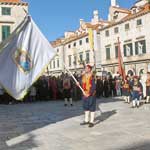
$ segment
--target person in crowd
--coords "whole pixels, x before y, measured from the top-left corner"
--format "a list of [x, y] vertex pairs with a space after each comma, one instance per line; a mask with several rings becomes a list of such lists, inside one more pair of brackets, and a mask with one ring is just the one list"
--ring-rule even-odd
[[36, 99], [36, 88], [33, 84], [30, 89], [30, 101], [35, 101]]
[[48, 81], [47, 81], [45, 76], [41, 76], [41, 78], [39, 80], [38, 87], [39, 85], [38, 91], [40, 100], [47, 100], [48, 92]]
[[112, 80], [112, 86], [111, 84], [112, 92], [112, 96], [115, 97], [116, 95], [116, 90], [115, 85], [116, 83], [115, 76]]
[[115, 85], [116, 88], [117, 96], [121, 96], [121, 81], [120, 77], [117, 77], [116, 82], [116, 87]]
[[130, 87], [128, 79], [126, 78], [123, 83], [122, 88], [122, 94], [126, 103], [130, 103]]
[[109, 95], [113, 97], [114, 95], [115, 97], [116, 93], [114, 89], [115, 89], [115, 87], [114, 80], [112, 76], [110, 76], [108, 80], [109, 80], [109, 88], [110, 86], [109, 91], [110, 91]]
[[147, 72], [146, 86], [146, 103], [149, 103], [150, 99], [150, 72]]
[[63, 81], [63, 87], [64, 99], [65, 103], [64, 106], [67, 106], [68, 102], [68, 98], [69, 99], [71, 107], [72, 105], [73, 107], [72, 94], [72, 84], [71, 79], [67, 73], [66, 73], [64, 78]]
[[103, 83], [100, 76], [95, 77], [97, 78], [96, 81], [96, 94], [97, 98], [100, 98], [102, 96], [103, 88]]
[[63, 89], [62, 91], [63, 87], [63, 83], [62, 85], [63, 79], [60, 77], [62, 76], [58, 76], [56, 80], [57, 84], [57, 94], [58, 92], [57, 97], [59, 99], [63, 99], [63, 95], [62, 97], [63, 93]]
[[140, 82], [138, 77], [136, 76], [134, 76], [134, 79], [132, 87], [132, 108], [135, 108], [136, 106], [139, 107], [140, 105], [140, 97], [142, 94], [142, 84]]
[[103, 77], [103, 89], [104, 93], [103, 91], [104, 97], [109, 97], [109, 82], [107, 78], [108, 77]]
[[0, 103], [3, 103], [4, 99], [4, 90], [0, 84]]
[[142, 85], [143, 89], [143, 94], [142, 96], [145, 100], [146, 98], [146, 86], [147, 74], [145, 70], [143, 68], [143, 72], [140, 77], [140, 81]]
[[58, 92], [57, 85], [56, 77], [54, 75], [52, 78], [52, 82], [51, 80], [52, 84], [51, 82], [52, 92], [52, 96], [53, 100], [56, 100], [58, 96]]

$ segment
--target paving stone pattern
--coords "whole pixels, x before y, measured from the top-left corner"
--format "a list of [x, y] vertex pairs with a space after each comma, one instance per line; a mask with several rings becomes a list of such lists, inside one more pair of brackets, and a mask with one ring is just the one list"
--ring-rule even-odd
[[0, 150], [150, 150], [150, 104], [145, 104], [138, 108], [131, 108], [131, 104], [125, 104], [121, 99], [117, 98], [110, 98], [106, 99], [102, 98], [97, 100], [97, 108], [95, 121], [95, 125], [92, 129], [87, 126], [80, 126], [80, 122], [82, 122], [83, 118], [82, 102], [78, 101], [74, 102], [74, 107], [69, 106], [65, 107], [63, 101], [58, 101], [38, 102], [25, 104], [7, 105], [0, 105]]

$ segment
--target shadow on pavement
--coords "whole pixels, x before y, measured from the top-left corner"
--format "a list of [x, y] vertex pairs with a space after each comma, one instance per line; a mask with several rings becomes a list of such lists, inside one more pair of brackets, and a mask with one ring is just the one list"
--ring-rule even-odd
[[101, 115], [95, 118], [95, 125], [100, 123], [106, 120], [117, 113], [116, 110], [111, 110], [113, 111], [101, 112]]
[[123, 101], [123, 98], [119, 97], [115, 97], [109, 98], [111, 97], [107, 98], [101, 97], [102, 98], [98, 99], [100, 102], [101, 103], [107, 103], [114, 102]]
[[[62, 101], [49, 101], [47, 102], [38, 102], [25, 104], [9, 105], [0, 105], [0, 121], [1, 119], [0, 128], [0, 150], [22, 150], [33, 149], [37, 147], [38, 147], [38, 143], [35, 142], [36, 136], [32, 135], [31, 131], [42, 128], [48, 125], [56, 123], [70, 118], [78, 116], [83, 115], [83, 112], [82, 105], [81, 101], [77, 101], [73, 107], [70, 106], [64, 107], [64, 102]], [[112, 111], [103, 112], [100, 116], [95, 119], [97, 124], [104, 121], [109, 118], [113, 115], [116, 114], [116, 110], [112, 110]], [[17, 141], [21, 137], [22, 139], [22, 135], [27, 135], [27, 137], [21, 141]], [[112, 100], [106, 99], [104, 100], [98, 100], [97, 103], [101, 103], [106, 100], [110, 102]], [[15, 141], [16, 140], [16, 142], [12, 143], [13, 144], [7, 142], [11, 141]]]
[[[1, 119], [0, 128], [0, 150], [23, 150], [36, 148], [38, 145], [34, 141], [35, 137], [30, 132], [37, 129], [44, 127], [48, 125], [68, 119], [73, 117], [82, 115], [83, 113], [82, 107], [80, 102], [76, 102], [76, 103], [73, 107], [69, 106], [65, 107], [63, 101], [57, 101], [59, 102], [54, 101], [56, 102], [40, 102], [29, 104], [6, 105], [0, 105], [0, 121]], [[27, 136], [27, 138], [22, 141], [18, 142], [14, 145], [15, 144], [8, 144], [7, 141], [11, 141], [12, 138], [14, 140], [25, 134], [29, 135], [31, 136]]]
[[128, 146], [124, 148], [119, 148], [119, 150], [150, 150], [150, 142], [142, 142], [144, 143], [135, 144], [131, 146]]

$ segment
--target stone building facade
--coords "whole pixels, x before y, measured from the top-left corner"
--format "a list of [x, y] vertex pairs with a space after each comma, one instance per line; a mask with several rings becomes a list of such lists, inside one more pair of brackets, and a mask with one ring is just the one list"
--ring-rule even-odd
[[[80, 24], [79, 28], [75, 31], [71, 32], [65, 32], [63, 37], [52, 42], [51, 43], [57, 52], [57, 55], [52, 59], [48, 68], [49, 75], [52, 74], [56, 75], [61, 74], [62, 71], [66, 73], [66, 68], [73, 72], [74, 73], [75, 72], [80, 73], [83, 69], [85, 64], [90, 64], [96, 68], [100, 70], [101, 68], [100, 51], [100, 42], [99, 44], [100, 39], [100, 35], [98, 31], [98, 29], [102, 28], [104, 26], [109, 24], [109, 22], [108, 21], [100, 20], [99, 17], [98, 12], [96, 9], [93, 13], [93, 17], [90, 22], [86, 22], [82, 19], [80, 19]], [[93, 42], [93, 49], [91, 46], [91, 42]], [[91, 41], [90, 36], [91, 35], [92, 39]], [[91, 30], [91, 34], [90, 31], [89, 30]]]
[[28, 11], [28, 3], [24, 2], [20, 0], [0, 0], [0, 42], [1, 42], [7, 38], [13, 31], [22, 21], [26, 15], [26, 14]]
[[120, 46], [121, 52], [123, 59], [126, 74], [134, 74], [139, 75], [144, 71], [142, 70], [149, 71], [150, 71], [150, 36], [150, 32], [149, 28], [150, 24], [150, 5], [145, 0], [141, 0], [139, 1], [138, 1], [132, 6], [130, 10], [122, 8], [116, 5], [110, 7], [110, 25], [106, 26], [102, 29], [100, 30], [101, 36], [101, 45], [100, 45], [102, 60], [101, 59], [102, 70], [105, 70], [110, 73], [113, 74], [117, 73], [118, 69], [118, 42], [117, 40], [119, 36], [120, 42]]
[[[108, 72], [115, 75], [118, 71], [118, 37], [119, 39], [121, 52], [123, 59], [126, 74], [134, 74], [139, 75], [144, 71], [150, 71], [150, 29], [149, 31], [150, 24], [150, 4], [145, 0], [137, 0], [134, 4], [130, 9], [122, 8], [117, 4], [117, 0], [111, 0], [111, 5], [109, 9], [108, 20], [106, 21], [99, 19], [98, 11], [94, 11], [92, 20], [88, 23], [81, 19], [80, 22], [80, 28], [73, 32], [66, 32], [62, 38], [52, 42], [52, 44], [57, 51], [56, 57], [52, 60], [49, 68], [49, 72], [54, 74], [59, 73], [64, 70], [65, 72], [63, 63], [65, 63], [67, 68], [74, 72], [75, 71], [80, 71], [83, 67], [83, 62], [91, 64], [96, 66], [96, 71], [104, 72]], [[90, 46], [89, 38], [89, 34], [88, 29], [91, 28], [93, 33], [93, 37], [94, 49], [92, 50]], [[57, 64], [58, 61], [60, 65], [56, 65]]]

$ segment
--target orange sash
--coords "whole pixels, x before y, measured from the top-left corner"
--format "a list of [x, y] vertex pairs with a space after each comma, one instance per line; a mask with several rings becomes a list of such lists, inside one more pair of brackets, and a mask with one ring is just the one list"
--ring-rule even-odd
[[86, 75], [86, 74], [82, 76], [82, 87], [85, 92], [85, 93], [90, 95], [90, 91], [92, 86], [92, 75]]

